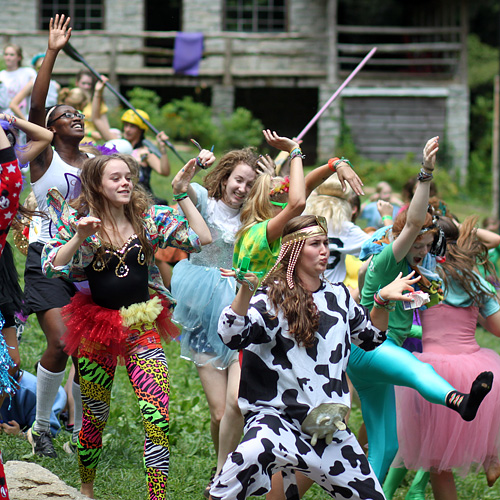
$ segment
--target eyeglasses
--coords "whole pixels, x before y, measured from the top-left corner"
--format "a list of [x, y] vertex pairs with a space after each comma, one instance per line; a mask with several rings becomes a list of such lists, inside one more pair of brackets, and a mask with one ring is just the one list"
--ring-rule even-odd
[[289, 202], [280, 203], [282, 202], [271, 201], [270, 199], [270, 203], [275, 206], [281, 207], [282, 210], [284, 210], [288, 203]]
[[65, 112], [56, 118], [52, 120], [50, 120], [49, 124], [53, 124], [56, 121], [63, 117], [69, 119], [78, 118], [82, 120], [86, 119], [85, 118], [85, 115], [80, 112], [72, 113], [74, 112]]

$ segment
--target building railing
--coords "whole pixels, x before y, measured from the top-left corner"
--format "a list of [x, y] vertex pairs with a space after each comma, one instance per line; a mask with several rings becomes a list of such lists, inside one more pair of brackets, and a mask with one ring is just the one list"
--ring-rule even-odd
[[[363, 70], [363, 74], [371, 78], [434, 79], [466, 81], [466, 30], [462, 27], [375, 27], [338, 25], [336, 31], [336, 40], [327, 44], [327, 34], [214, 32], [204, 33], [205, 48], [200, 68], [200, 78], [215, 79], [229, 85], [242, 80], [254, 78], [291, 78], [318, 82], [325, 81], [329, 73], [340, 76], [350, 71], [374, 45], [378, 47], [377, 52]], [[109, 75], [112, 80], [122, 76], [150, 78], [175, 77], [172, 65], [176, 32], [160, 32], [146, 31], [130, 33], [120, 33], [104, 31], [80, 31], [73, 33], [71, 42], [93, 66]], [[24, 47], [36, 45], [35, 53], [46, 46], [47, 33], [42, 31], [2, 30], [0, 34], [4, 43], [12, 41]], [[68, 74], [76, 69], [77, 63], [61, 56], [55, 70], [56, 74]]]

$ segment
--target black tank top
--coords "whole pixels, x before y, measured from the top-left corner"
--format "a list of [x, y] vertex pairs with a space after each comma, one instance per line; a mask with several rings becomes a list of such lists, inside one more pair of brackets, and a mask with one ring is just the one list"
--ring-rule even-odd
[[84, 269], [88, 279], [92, 297], [95, 303], [103, 307], [115, 310], [149, 300], [148, 279], [148, 268], [144, 251], [138, 238], [134, 233], [119, 250], [112, 247], [107, 247], [103, 256], [95, 256], [90, 265]]

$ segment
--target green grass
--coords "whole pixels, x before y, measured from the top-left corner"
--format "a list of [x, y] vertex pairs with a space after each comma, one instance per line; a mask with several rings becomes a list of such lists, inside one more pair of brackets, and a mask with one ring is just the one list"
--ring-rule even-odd
[[[173, 342], [164, 347], [169, 364], [171, 383], [170, 421], [171, 465], [167, 496], [171, 500], [201, 500], [203, 491], [209, 479], [211, 469], [216, 463], [209, 430], [209, 411], [194, 364], [179, 358], [180, 348], [178, 342]], [[119, 366], [113, 390], [110, 417], [104, 435], [104, 449], [95, 484], [96, 498], [103, 500], [137, 500], [148, 498], [142, 464], [143, 434], [139, 409], [124, 368]], [[76, 458], [65, 453], [62, 448], [65, 441], [69, 439], [69, 434], [62, 431], [55, 441], [59, 459], [40, 458], [32, 456], [31, 447], [27, 441], [4, 434], [0, 435], [0, 446], [5, 460], [23, 460], [34, 461], [49, 469], [70, 485], [79, 488], [79, 478]], [[20, 348], [23, 367], [31, 372], [45, 349], [45, 338], [34, 315], [28, 321]], [[457, 476], [456, 481], [460, 499], [475, 500], [500, 499], [500, 484], [488, 489], [484, 473], [463, 478]], [[170, 178], [166, 179], [153, 174], [153, 186], [157, 194], [171, 199]], [[500, 352], [498, 339], [480, 329], [477, 336], [480, 344]], [[306, 500], [325, 500], [330, 497], [316, 485], [304, 496]], [[404, 499], [414, 473], [410, 472], [395, 496], [396, 500]], [[356, 433], [362, 421], [359, 408], [354, 407], [349, 424]], [[24, 258], [19, 252], [15, 252], [16, 264], [22, 278]], [[172, 158], [173, 173], [181, 167], [180, 162]], [[432, 498], [431, 486], [427, 486], [427, 498]], [[467, 213], [462, 205], [461, 212]]]

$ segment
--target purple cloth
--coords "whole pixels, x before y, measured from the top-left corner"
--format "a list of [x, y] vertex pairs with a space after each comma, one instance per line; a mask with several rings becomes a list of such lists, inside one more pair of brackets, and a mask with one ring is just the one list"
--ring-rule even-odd
[[178, 32], [176, 36], [174, 47], [174, 53], [173, 66], [175, 73], [179, 73], [192, 76], [198, 76], [199, 72], [199, 66], [203, 53], [203, 33], [194, 32], [190, 33], [184, 32]]

